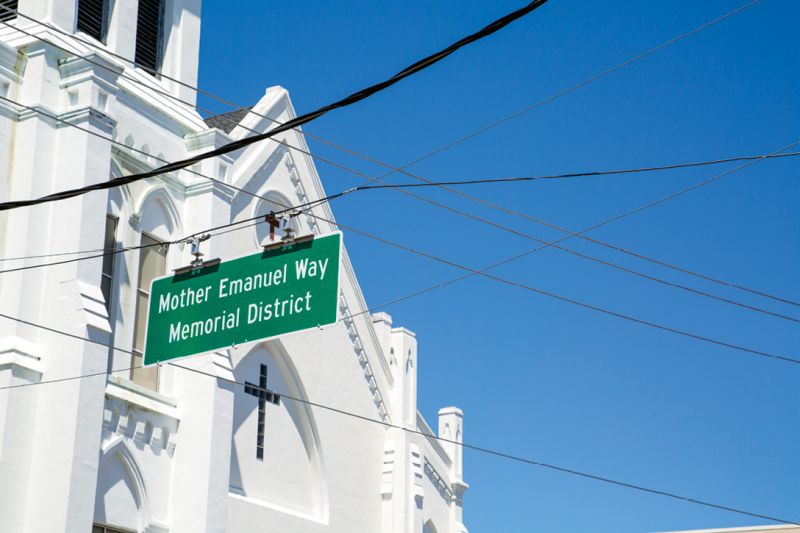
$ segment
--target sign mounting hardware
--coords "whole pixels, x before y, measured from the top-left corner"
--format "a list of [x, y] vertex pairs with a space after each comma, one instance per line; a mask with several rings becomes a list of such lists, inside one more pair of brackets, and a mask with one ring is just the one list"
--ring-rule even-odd
[[203, 268], [213, 266], [218, 264], [222, 261], [218, 258], [205, 261], [202, 258], [204, 254], [200, 250], [200, 243], [210, 239], [212, 235], [208, 234], [205, 234], [201, 236], [195, 236], [188, 241], [191, 246], [191, 253], [196, 258], [187, 266], [178, 268], [174, 270], [175, 275], [178, 275]]

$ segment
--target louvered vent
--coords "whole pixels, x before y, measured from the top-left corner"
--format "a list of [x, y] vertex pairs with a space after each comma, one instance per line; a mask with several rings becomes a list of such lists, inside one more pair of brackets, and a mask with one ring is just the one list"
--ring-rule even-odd
[[140, 0], [138, 10], [135, 61], [138, 66], [155, 72], [160, 69], [162, 51], [163, 17], [163, 0]]
[[16, 11], [18, 7], [18, 0], [0, 0], [0, 4], [4, 9], [0, 9], [0, 21], [10, 20], [16, 17], [16, 14], [13, 12], [9, 12], [8, 10]]
[[106, 0], [80, 0], [78, 7], [78, 14], [77, 29], [93, 37], [98, 40], [103, 41], [105, 36]]

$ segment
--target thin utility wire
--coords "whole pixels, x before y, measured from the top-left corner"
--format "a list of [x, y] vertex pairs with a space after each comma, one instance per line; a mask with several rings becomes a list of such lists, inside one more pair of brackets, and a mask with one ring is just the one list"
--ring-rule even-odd
[[480, 275], [507, 285], [549, 297], [557, 300], [645, 326], [740, 351], [777, 360], [796, 364], [800, 364], [800, 359], [795, 357], [761, 351], [704, 336], [635, 317], [594, 305], [526, 284], [508, 279], [488, 273], [486, 269], [481, 270], [466, 266], [458, 263], [390, 240], [371, 233], [336, 223], [339, 227], [404, 251], [474, 274]]
[[[660, 44], [574, 85], [560, 91], [542, 100], [524, 107], [470, 133], [431, 150], [398, 168], [405, 169], [482, 134], [526, 113], [547, 104], [609, 75], [662, 49], [708, 28], [733, 16], [759, 3], [761, 0], [753, 0], [729, 12], [703, 24], [687, 32], [678, 35]], [[394, 169], [378, 177], [384, 178], [394, 173]]]
[[[415, 199], [479, 222], [494, 228], [544, 244], [543, 248], [551, 246], [569, 254], [669, 287], [685, 291], [697, 295], [777, 318], [799, 323], [798, 319], [793, 317], [727, 298], [651, 275], [605, 260], [558, 245], [559, 241], [549, 242], [524, 232], [519, 231], [477, 215], [457, 209], [451, 206], [412, 192], [403, 190], [403, 187], [384, 183], [378, 178], [374, 178], [383, 185], [362, 185], [343, 191], [341, 195], [367, 190], [371, 188], [391, 188], [403, 193]], [[759, 156], [742, 157], [747, 163], [718, 177], [730, 174], [765, 159], [782, 155], [778, 153]], [[452, 191], [446, 187], [441, 188], [505, 211], [511, 211], [507, 209], [457, 191]], [[433, 183], [422, 177], [416, 178], [428, 184]], [[565, 240], [579, 234], [568, 232], [572, 234], [560, 240]], [[364, 175], [359, 171], [345, 168], [358, 175]], [[703, 163], [690, 163], [689, 166], [697, 166]], [[558, 227], [551, 224], [546, 224], [551, 227]], [[707, 184], [714, 180], [706, 180]], [[249, 128], [245, 129], [258, 133]], [[670, 165], [672, 169], [677, 165]], [[568, 231], [560, 227], [561, 231]], [[324, 197], [321, 202], [327, 201]]]
[[[472, 138], [526, 112], [553, 101], [641, 59], [727, 19], [756, 4], [760, 0], [755, 0], [707, 22], [687, 32], [678, 35], [654, 47], [558, 93], [544, 100], [527, 106], [522, 109], [466, 136]], [[102, 52], [159, 77], [170, 81], [201, 94], [230, 107], [235, 111], [247, 110], [248, 112], [282, 126], [280, 121], [257, 112], [250, 107], [246, 107], [206, 90], [165, 74], [152, 70], [106, 48], [102, 48]], [[422, 159], [418, 159], [402, 167], [397, 168], [354, 150], [345, 147], [306, 131], [295, 128], [298, 133], [375, 164], [389, 168], [394, 172], [414, 164]], [[0, 5], [0, 9], [33, 22], [94, 49], [98, 44], [61, 29], [51, 24], [18, 12], [8, 7]], [[135, 83], [145, 86], [191, 107], [197, 107], [196, 103], [185, 101], [167, 92], [162, 91], [135, 78], [128, 78]], [[448, 144], [448, 148], [436, 148], [437, 154], [464, 141], [466, 137]], [[434, 154], [430, 153], [420, 157], [426, 159]], [[84, 59], [91, 60], [87, 56], [79, 56]], [[103, 64], [100, 68], [108, 68]], [[39, 37], [26, 33], [35, 38]], [[379, 177], [386, 177], [388, 174]]]
[[[390, 240], [365, 231], [361, 230], [309, 213], [313, 217], [338, 227], [410, 253], [433, 260], [476, 275], [480, 275], [507, 285], [515, 287], [542, 295], [561, 301], [641, 325], [736, 350], [759, 356], [791, 363], [800, 364], [800, 359], [785, 355], [772, 353], [746, 347], [653, 322], [635, 317], [560, 295], [556, 293], [487, 273], [488, 268], [480, 269], [475, 269], [440, 257]], [[254, 217], [251, 219], [217, 227], [218, 229], [257, 219], [263, 217]], [[77, 258], [69, 261], [76, 261], [84, 258]]]
[[[800, 304], [787, 299], [769, 294], [762, 291], [752, 289], [733, 283], [721, 280], [680, 267], [668, 263], [663, 261], [651, 258], [639, 253], [625, 249], [621, 247], [600, 241], [600, 240], [577, 233], [573, 233], [569, 230], [548, 222], [531, 216], [467, 194], [462, 192], [449, 190], [446, 184], [440, 182], [439, 187], [450, 192], [488, 206], [506, 213], [512, 214], [545, 226], [580, 237], [585, 240], [599, 244], [613, 250], [668, 268], [728, 287], [733, 288], [793, 305], [800, 306]], [[310, 134], [309, 136], [345, 152], [350, 153], [364, 159], [391, 169], [394, 172], [399, 172], [419, 180], [426, 183], [432, 183], [431, 181], [411, 173], [402, 168], [397, 168], [383, 162], [379, 161], [326, 140]], [[278, 143], [305, 154], [333, 166], [355, 174], [368, 179], [368, 183], [372, 183], [376, 181], [380, 181], [380, 177], [374, 178], [363, 173], [347, 167], [325, 158], [311, 153], [305, 149], [296, 147], [284, 141], [277, 140]], [[7, 26], [36, 39], [47, 43], [68, 53], [75, 55], [106, 70], [111, 70], [109, 67], [87, 56], [81, 55], [71, 50], [69, 50], [38, 36], [5, 22], [2, 23]], [[145, 86], [152, 90], [169, 98], [198, 109], [203, 110], [200, 106], [183, 100], [178, 97], [167, 92], [151, 86], [135, 78], [122, 73], [121, 77], [131, 80], [133, 83]], [[94, 48], [96, 44], [85, 40], [75, 35], [70, 34], [60, 29], [49, 24], [44, 23], [28, 16], [19, 14], [25, 18], [42, 25], [55, 31]], [[744, 7], [729, 13], [693, 30], [666, 43], [661, 43], [664, 45], [670, 44], [699, 31], [738, 12], [752, 4], [752, 3]], [[711, 298], [726, 302], [728, 299], [716, 297], [705, 292], [690, 288], [676, 287], [701, 295], [707, 295]], [[278, 125], [283, 125], [278, 121], [265, 115], [256, 112], [248, 108], [248, 112], [266, 119]], [[135, 65], [135, 63], [109, 51], [106, 52], [127, 62]], [[653, 281], [662, 282], [670, 286], [677, 285], [657, 278]], [[179, 82], [183, 85], [205, 93], [205, 92], [195, 87]], [[634, 271], [633, 274], [649, 279], [653, 276], [641, 275]], [[210, 93], [208, 95], [217, 99], [217, 100], [226, 101]], [[551, 179], [554, 177], [545, 176], [536, 179]], [[239, 107], [234, 102], [228, 102], [232, 107]], [[257, 134], [261, 133], [249, 128], [245, 128]], [[741, 306], [749, 309], [753, 307], [745, 304]], [[308, 134], [296, 128], [295, 130], [302, 134]], [[386, 183], [386, 187], [399, 189]], [[575, 177], [578, 175], [566, 175], [562, 177]], [[640, 54], [637, 58], [645, 57], [646, 54]], [[14, 11], [10, 9], [0, 6], [7, 11]], [[231, 119], [227, 122], [237, 125]], [[349, 190], [345, 193], [355, 192], [355, 190]], [[607, 265], [617, 269], [618, 267], [614, 265]], [[630, 269], [620, 268], [620, 270], [626, 271]], [[766, 310], [765, 314], [774, 314]], [[732, 304], [737, 305], [737, 302], [727, 302]], [[320, 203], [324, 202], [327, 199], [321, 199]], [[735, 160], [738, 158], [732, 158], [727, 161]], [[650, 50], [655, 51], [658, 47]], [[763, 312], [756, 308], [756, 311]], [[509, 180], [504, 178], [503, 181]]]
[[[361, 230], [350, 227], [306, 211], [307, 215], [330, 224], [368, 237], [403, 250], [479, 275], [563, 301], [647, 326], [734, 349], [762, 356], [791, 362], [800, 363], [800, 361], [792, 357], [752, 349], [644, 320], [582, 302], [547, 291], [501, 278], [487, 273], [485, 269], [481, 270], [470, 268], [430, 254], [396, 243]], [[734, 169], [725, 173], [702, 181], [694, 185], [628, 212], [606, 220], [589, 228], [592, 229], [664, 201], [668, 200], [720, 177], [738, 169]], [[226, 228], [259, 219], [260, 216], [218, 226], [205, 231], [207, 232]], [[51, 264], [41, 264], [21, 267], [0, 272], [23, 270], [31, 268], [40, 268]], [[59, 264], [93, 258], [95, 257], [82, 257], [58, 262]], [[262, 198], [258, 194], [239, 189], [255, 197]], [[558, 241], [543, 244], [539, 249], [552, 245]], [[112, 251], [101, 255], [110, 255], [120, 252]], [[214, 181], [219, 181], [213, 178], [206, 177]], [[197, 231], [192, 236], [202, 233]], [[799, 141], [789, 146], [800, 143]], [[750, 162], [744, 165], [754, 164]], [[568, 238], [564, 236], [561, 240]]]
[[[647, 274], [555, 244], [554, 247], [578, 257], [670, 287], [678, 289], [721, 302], [737, 306], [741, 308], [790, 321], [800, 323], [797, 318], [715, 295], [704, 291], [669, 281]], [[488, 220], [434, 201], [425, 197], [412, 193], [412, 197], [458, 214], [497, 228], [541, 243], [551, 247], [551, 243], [525, 233], [517, 231]], [[0, 274], [44, 267], [71, 263], [80, 260], [98, 258], [134, 250], [142, 247], [129, 247], [115, 250], [104, 250], [99, 254], [55, 262], [43, 263], [0, 270]], [[79, 126], [34, 107], [21, 104], [13, 100], [0, 96], [0, 99], [44, 115], [68, 125], [72, 126], [122, 147], [127, 147], [121, 143], [112, 140], [99, 133]], [[360, 186], [345, 191], [297, 206], [290, 207], [276, 214], [282, 213], [290, 209], [298, 209], [323, 203], [344, 195], [363, 190]], [[165, 244], [175, 244], [186, 241], [190, 236], [185, 237]], [[260, 217], [255, 217], [241, 221], [237, 221], [231, 225], [239, 224], [255, 220]], [[212, 178], [193, 170], [194, 174], [207, 179]], [[198, 233], [208, 233], [221, 228], [212, 228]], [[148, 154], [140, 150], [131, 149], [144, 155]], [[748, 160], [757, 159], [749, 156], [743, 158]], [[766, 155], [758, 157], [762, 159], [770, 156]]]
[[526, 6], [498, 19], [476, 32], [463, 38], [447, 47], [412, 64], [387, 79], [360, 90], [344, 98], [313, 111], [294, 118], [264, 133], [237, 140], [198, 155], [173, 162], [149, 171], [133, 174], [86, 186], [58, 192], [34, 199], [9, 201], [0, 203], [0, 212], [79, 196], [95, 190], [103, 190], [153, 177], [185, 168], [203, 160], [233, 152], [255, 143], [272, 137], [280, 133], [310, 122], [334, 110], [352, 105], [390, 87], [404, 79], [433, 65], [454, 53], [459, 49], [494, 33], [545, 4], [548, 0], [535, 0]]
[[[577, 232], [561, 226], [524, 213], [466, 193], [452, 188], [440, 182], [434, 185], [446, 191], [507, 214], [511, 214], [561, 232], [566, 233], [566, 236], [551, 242], [550, 246], [571, 238], [576, 237], [621, 253], [685, 274], [726, 287], [731, 288], [798, 307], [800, 303], [787, 298], [751, 288], [694, 271], [643, 254], [590, 236], [584, 233], [633, 213], [624, 214], [615, 219], [602, 222], [598, 225]], [[636, 212], [648, 208], [724, 177], [763, 160], [781, 156], [786, 147], [765, 155], [742, 158], [746, 163], [702, 182], [693, 185], [686, 189], [673, 194], [668, 198], [663, 198], [650, 205], [641, 206]], [[406, 171], [399, 172], [426, 183], [435, 183], [428, 179]], [[418, 199], [423, 199], [422, 195], [417, 195], [398, 187], [398, 191]], [[797, 142], [788, 146], [796, 146]], [[391, 184], [384, 188], [392, 188]]]
[[571, 173], [545, 175], [493, 178], [484, 178], [457, 180], [431, 181], [400, 183], [386, 183], [378, 185], [363, 185], [354, 187], [354, 190], [375, 190], [397, 188], [419, 188], [486, 184], [527, 182], [541, 180], [556, 180], [583, 177], [591, 177], [653, 172], [714, 165], [733, 162], [750, 161], [799, 156], [800, 152], [789, 152], [787, 153], [730, 157], [726, 158], [656, 166], [598, 171], [587, 171]]
[[[679, 494], [619, 480], [553, 464], [535, 460], [529, 458], [463, 442], [363, 415], [317, 402], [245, 383], [167, 361], [170, 366], [232, 384], [254, 388], [260, 391], [275, 393], [286, 399], [367, 422], [378, 424], [386, 428], [395, 429], [475, 451], [481, 453], [534, 466], [541, 467], [561, 473], [605, 483], [650, 494], [679, 500], [684, 502], [784, 524], [799, 525], [797, 522], [685, 496]], [[128, 371], [142, 366], [140, 365], [100, 372], [36, 382], [18, 384], [0, 387], [0, 390], [5, 390], [58, 383]], [[69, 337], [127, 353], [131, 352], [97, 341], [45, 326], [6, 315], [0, 314], [5, 319], [16, 321]]]
[[[747, 161], [759, 159], [767, 159], [799, 156], [800, 152], [790, 152], [781, 154], [750, 156], [739, 156], [713, 160], [648, 167], [640, 167], [632, 169], [623, 169], [604, 171], [589, 171], [576, 173], [522, 177], [477, 179], [469, 180], [448, 181], [371, 185], [357, 186], [338, 193], [342, 195], [354, 193], [363, 190], [371, 190], [393, 188], [415, 188], [420, 187], [482, 184], [489, 183], [526, 181], [593, 176], [624, 174], [694, 167], [740, 161]], [[102, 252], [107, 249], [96, 249], [4, 258], [0, 258], [0, 262], [15, 261]], [[120, 143], [91, 130], [80, 128], [85, 131], [117, 145], [153, 158], [151, 154]], [[52, 115], [47, 115], [52, 119], [62, 121], [68, 125], [78, 126]], [[327, 196], [313, 202], [318, 203], [329, 201], [331, 197]], [[0, 96], [0, 99], [22, 106], [22, 104]], [[38, 108], [28, 107], [32, 111], [41, 112]]]

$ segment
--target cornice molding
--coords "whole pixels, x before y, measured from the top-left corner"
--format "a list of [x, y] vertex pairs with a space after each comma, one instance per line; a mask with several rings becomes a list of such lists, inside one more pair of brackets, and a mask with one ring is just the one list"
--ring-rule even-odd
[[71, 56], [59, 61], [59, 72], [62, 80], [60, 84], [62, 89], [84, 81], [90, 80], [111, 94], [117, 93], [117, 81], [125, 67], [115, 62], [110, 61], [96, 53], [90, 53], [86, 58]]
[[343, 322], [355, 354], [363, 370], [365, 379], [369, 387], [373, 401], [383, 421], [388, 421], [390, 417], [381, 392], [373, 371], [372, 366], [369, 361], [369, 357], [362, 341], [343, 290], [340, 289], [339, 302], [340, 315], [344, 317]]
[[11, 104], [7, 106], [0, 104], [0, 108], [13, 109], [15, 121], [21, 122], [35, 118], [41, 120], [56, 129], [61, 129], [88, 123], [110, 135], [117, 123], [113, 118], [93, 107], [87, 106], [73, 109], [60, 113], [46, 106], [39, 104], [23, 108]]
[[10, 337], [0, 338], [0, 369], [6, 366], [22, 368], [34, 373], [36, 380], [40, 379], [44, 371], [44, 366], [41, 360], [42, 349], [36, 344], [21, 337]]
[[453, 497], [453, 493], [445, 479], [436, 469], [426, 456], [424, 459], [424, 471], [429, 480], [437, 490], [438, 494], [449, 504]]

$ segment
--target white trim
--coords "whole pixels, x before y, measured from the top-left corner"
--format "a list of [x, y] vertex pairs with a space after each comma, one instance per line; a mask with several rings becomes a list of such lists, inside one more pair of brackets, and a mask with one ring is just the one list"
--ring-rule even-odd
[[119, 376], [110, 375], [107, 384], [105, 394], [110, 397], [117, 398], [126, 402], [163, 415], [176, 420], [180, 419], [177, 407], [177, 400], [137, 384], [130, 380]]

